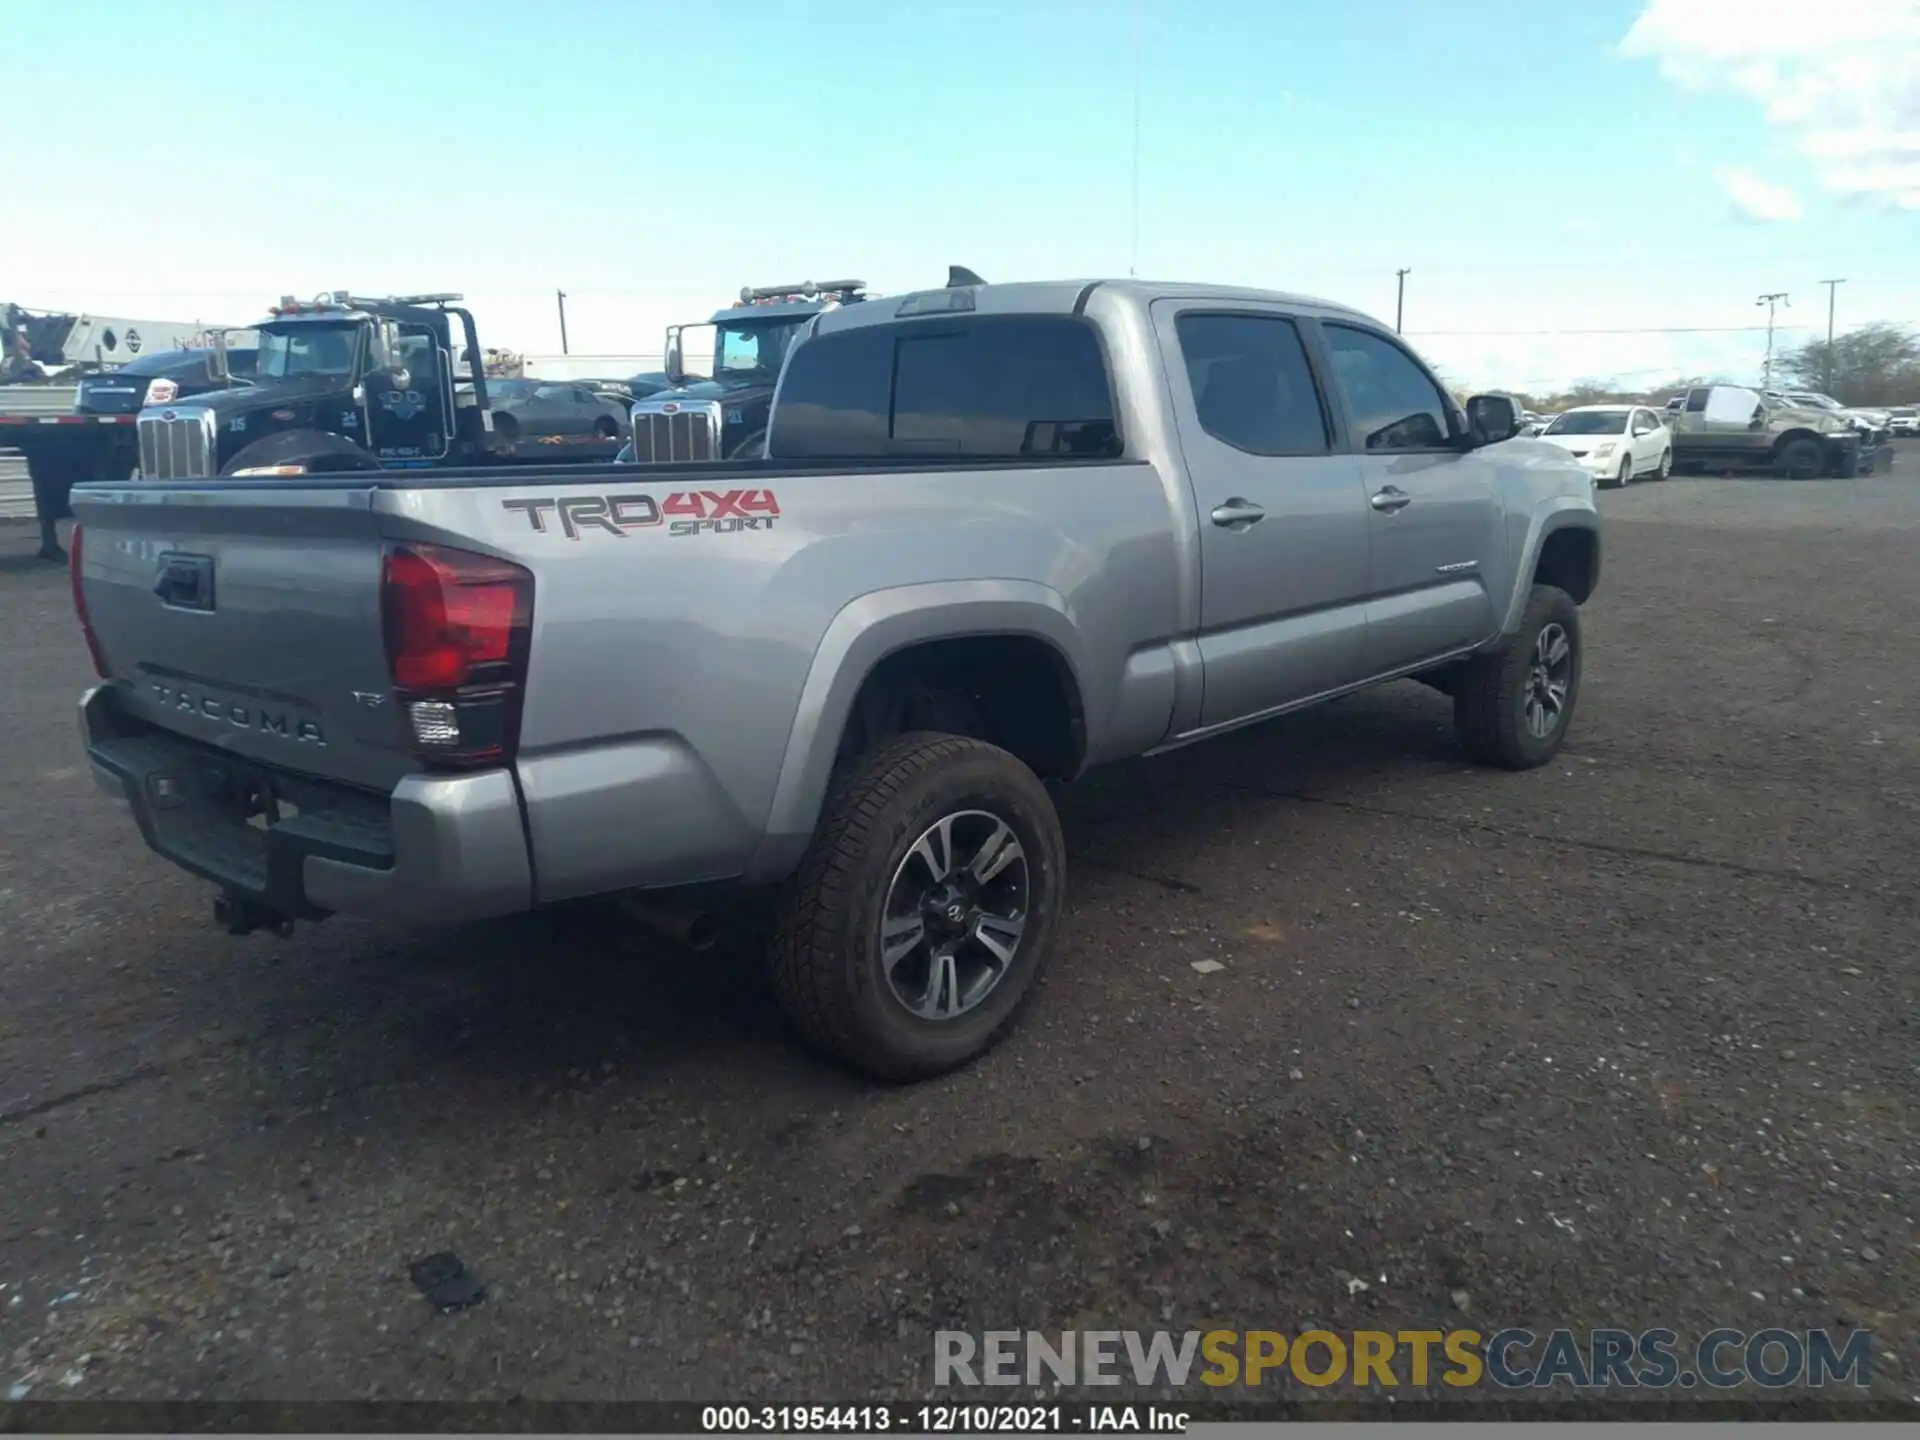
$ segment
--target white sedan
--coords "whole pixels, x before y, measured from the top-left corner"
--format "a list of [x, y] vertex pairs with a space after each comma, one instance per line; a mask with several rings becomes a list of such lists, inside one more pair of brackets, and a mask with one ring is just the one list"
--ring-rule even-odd
[[1666, 417], [1646, 406], [1580, 406], [1558, 415], [1537, 437], [1564, 449], [1590, 472], [1597, 484], [1623, 486], [1638, 476], [1666, 480], [1672, 468], [1672, 434]]

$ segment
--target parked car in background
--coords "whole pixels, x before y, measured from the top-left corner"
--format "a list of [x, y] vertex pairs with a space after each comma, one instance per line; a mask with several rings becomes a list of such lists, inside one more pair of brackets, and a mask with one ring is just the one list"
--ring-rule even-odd
[[589, 384], [577, 382], [547, 382], [521, 379], [490, 381], [488, 391], [494, 410], [494, 432], [501, 440], [512, 441], [520, 438], [597, 436], [611, 440], [623, 431], [626, 415], [621, 400], [597, 393]]
[[1638, 477], [1667, 479], [1672, 467], [1672, 433], [1666, 418], [1647, 406], [1595, 406], [1574, 407], [1555, 418], [1538, 437], [1567, 451], [1602, 485], [1625, 486]]
[[[77, 385], [75, 413], [92, 415], [137, 414], [146, 404], [165, 404], [229, 386], [230, 381], [216, 374], [215, 354], [211, 349], [193, 348], [151, 352], [113, 370], [84, 376]], [[226, 351], [227, 366], [236, 383], [245, 383], [253, 371], [258, 349], [230, 348]]]
[[1833, 397], [1817, 392], [1781, 392], [1781, 398], [1790, 405], [1823, 409], [1847, 418], [1855, 428], [1867, 433], [1876, 443], [1888, 437], [1889, 411], [1875, 407], [1848, 407]]
[[1891, 435], [1906, 437], [1920, 435], [1920, 406], [1900, 406], [1888, 412], [1888, 428]]

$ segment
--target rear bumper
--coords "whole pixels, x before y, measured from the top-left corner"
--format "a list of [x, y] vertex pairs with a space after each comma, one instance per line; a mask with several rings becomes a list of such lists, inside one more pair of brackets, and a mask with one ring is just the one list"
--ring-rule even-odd
[[[532, 872], [517, 788], [505, 770], [461, 776], [408, 776], [386, 798], [249, 764], [160, 730], [130, 724], [116, 711], [110, 686], [88, 690], [80, 702], [80, 731], [97, 787], [128, 805], [150, 849], [182, 867], [289, 919], [316, 919], [337, 911], [421, 924], [458, 922], [524, 910], [533, 904]], [[241, 819], [227, 797], [249, 786], [265, 786], [299, 813], [270, 826]]]

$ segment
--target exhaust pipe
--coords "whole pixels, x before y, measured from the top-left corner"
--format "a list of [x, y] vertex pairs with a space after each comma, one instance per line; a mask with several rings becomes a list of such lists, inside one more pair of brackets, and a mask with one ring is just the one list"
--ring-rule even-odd
[[718, 940], [718, 922], [710, 911], [676, 907], [633, 896], [622, 897], [621, 911], [657, 936], [691, 950], [703, 952], [711, 949]]

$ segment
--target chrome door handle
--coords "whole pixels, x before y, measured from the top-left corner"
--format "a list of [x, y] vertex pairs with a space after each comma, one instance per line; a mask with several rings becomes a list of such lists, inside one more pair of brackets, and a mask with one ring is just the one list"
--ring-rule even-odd
[[1227, 501], [1213, 510], [1210, 517], [1213, 523], [1224, 528], [1246, 528], [1264, 517], [1264, 508], [1240, 497], [1232, 497]]
[[1369, 505], [1377, 511], [1385, 513], [1396, 513], [1412, 502], [1413, 496], [1389, 484], [1370, 497]]

